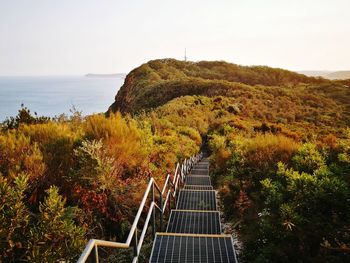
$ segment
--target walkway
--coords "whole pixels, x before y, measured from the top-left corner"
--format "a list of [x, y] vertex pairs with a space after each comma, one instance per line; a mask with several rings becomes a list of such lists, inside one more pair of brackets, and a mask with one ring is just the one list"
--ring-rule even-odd
[[222, 234], [221, 229], [220, 215], [217, 208], [216, 197], [216, 193], [213, 189], [209, 175], [209, 161], [205, 158], [197, 163], [186, 178], [184, 187], [179, 193], [176, 208], [171, 211], [170, 217], [166, 232], [158, 233], [156, 235], [151, 255], [150, 262], [194, 262], [205, 262], [209, 263], [216, 262], [237, 262], [237, 260], [233, 245], [233, 241], [231, 235]]

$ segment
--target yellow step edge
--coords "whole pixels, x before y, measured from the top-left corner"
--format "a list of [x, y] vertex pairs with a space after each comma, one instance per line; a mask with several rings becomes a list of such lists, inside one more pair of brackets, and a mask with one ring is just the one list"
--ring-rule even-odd
[[229, 237], [231, 238], [232, 236], [228, 234], [199, 234], [181, 233], [173, 233], [161, 232], [157, 232], [156, 235], [163, 236], [180, 236], [197, 237], [209, 237], [224, 238]]
[[217, 192], [214, 190], [202, 190], [188, 189], [182, 189], [179, 191], [198, 191], [202, 192], [204, 191], [208, 191]]
[[213, 213], [217, 213], [220, 211], [214, 210], [191, 210], [175, 209], [170, 210], [173, 212], [173, 211], [176, 212], [193, 212], [204, 213], [209, 212]]
[[[190, 184], [192, 185], [186, 185], [189, 186], [193, 187], [191, 186], [196, 187], [210, 187], [213, 189], [204, 189], [204, 192], [206, 190], [214, 190], [214, 188], [210, 185], [198, 185]], [[186, 190], [193, 190], [191, 189], [184, 189]], [[195, 189], [198, 190], [200, 189]], [[199, 190], [202, 191], [203, 191], [203, 190]], [[183, 189], [185, 188], [181, 188]]]
[[181, 190], [190, 191], [215, 191], [217, 190], [211, 189], [183, 189]]
[[192, 188], [192, 186], [197, 187], [214, 187], [209, 185], [208, 186], [204, 185], [186, 185], [183, 187], [187, 186], [191, 186]]

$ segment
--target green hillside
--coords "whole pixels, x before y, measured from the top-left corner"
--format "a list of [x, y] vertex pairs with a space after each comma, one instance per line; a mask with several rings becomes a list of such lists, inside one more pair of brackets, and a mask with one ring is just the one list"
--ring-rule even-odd
[[316, 129], [326, 127], [335, 128], [348, 124], [350, 119], [350, 89], [346, 82], [334, 82], [320, 78], [307, 77], [301, 74], [281, 69], [277, 69], [261, 66], [246, 67], [224, 62], [186, 62], [169, 59], [151, 61], [135, 69], [128, 74], [123, 85], [116, 96], [115, 102], [110, 106], [108, 113], [117, 111], [133, 113], [158, 107], [175, 98], [187, 95], [201, 95], [210, 97], [221, 96], [234, 99], [234, 103], [239, 106], [241, 116], [248, 119], [293, 125], [297, 123], [299, 127], [311, 126]]
[[237, 89], [242, 90], [249, 88], [248, 86], [287, 87], [295, 87], [301, 84], [305, 84], [309, 85], [314, 84], [329, 83], [328, 80], [309, 77], [296, 73], [281, 69], [276, 69], [263, 66], [254, 66], [250, 67], [233, 64], [221, 61], [207, 62], [209, 61], [193, 62], [178, 61], [173, 59], [163, 59], [150, 61], [131, 71], [127, 76], [124, 84], [119, 91], [114, 102], [110, 107], [110, 111], [135, 112], [144, 109], [156, 107], [176, 97], [186, 95], [202, 95], [213, 96], [217, 95], [234, 96]]

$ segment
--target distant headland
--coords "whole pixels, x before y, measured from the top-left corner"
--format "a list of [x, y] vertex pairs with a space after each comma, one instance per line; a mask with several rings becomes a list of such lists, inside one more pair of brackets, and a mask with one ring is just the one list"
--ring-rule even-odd
[[107, 74], [101, 74], [89, 73], [85, 75], [85, 77], [94, 78], [125, 78], [126, 76], [126, 74], [125, 73], [121, 73]]

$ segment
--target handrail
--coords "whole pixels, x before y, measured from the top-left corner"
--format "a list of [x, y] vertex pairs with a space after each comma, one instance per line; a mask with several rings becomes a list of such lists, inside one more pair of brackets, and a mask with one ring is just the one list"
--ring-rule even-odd
[[[163, 230], [163, 215], [165, 212], [169, 199], [169, 195], [176, 203], [176, 198], [178, 190], [179, 181], [184, 182], [187, 175], [192, 168], [194, 164], [198, 162], [202, 157], [202, 152], [185, 160], [180, 166], [177, 162], [174, 175], [172, 179], [170, 174], [168, 173], [162, 189], [162, 191], [153, 177], [151, 177], [148, 184], [131, 228], [125, 243], [94, 239], [90, 239], [84, 250], [76, 263], [85, 263], [94, 249], [95, 256], [95, 262], [99, 263], [98, 247], [121, 248], [126, 249], [131, 247], [131, 242], [134, 249], [134, 257], [132, 262], [136, 263], [138, 260], [142, 246], [150, 221], [152, 221], [152, 233], [155, 237], [156, 228], [155, 219], [156, 208], [160, 214], [160, 229]], [[138, 240], [137, 228], [139, 221], [147, 200], [150, 193], [152, 193], [152, 200], [149, 208], [147, 214], [142, 231], [141, 232], [140, 239]], [[159, 195], [159, 206], [156, 202], [155, 191], [157, 191]], [[168, 188], [164, 204], [163, 201], [163, 196], [167, 188]], [[170, 203], [169, 204], [169, 210], [170, 208]]]

